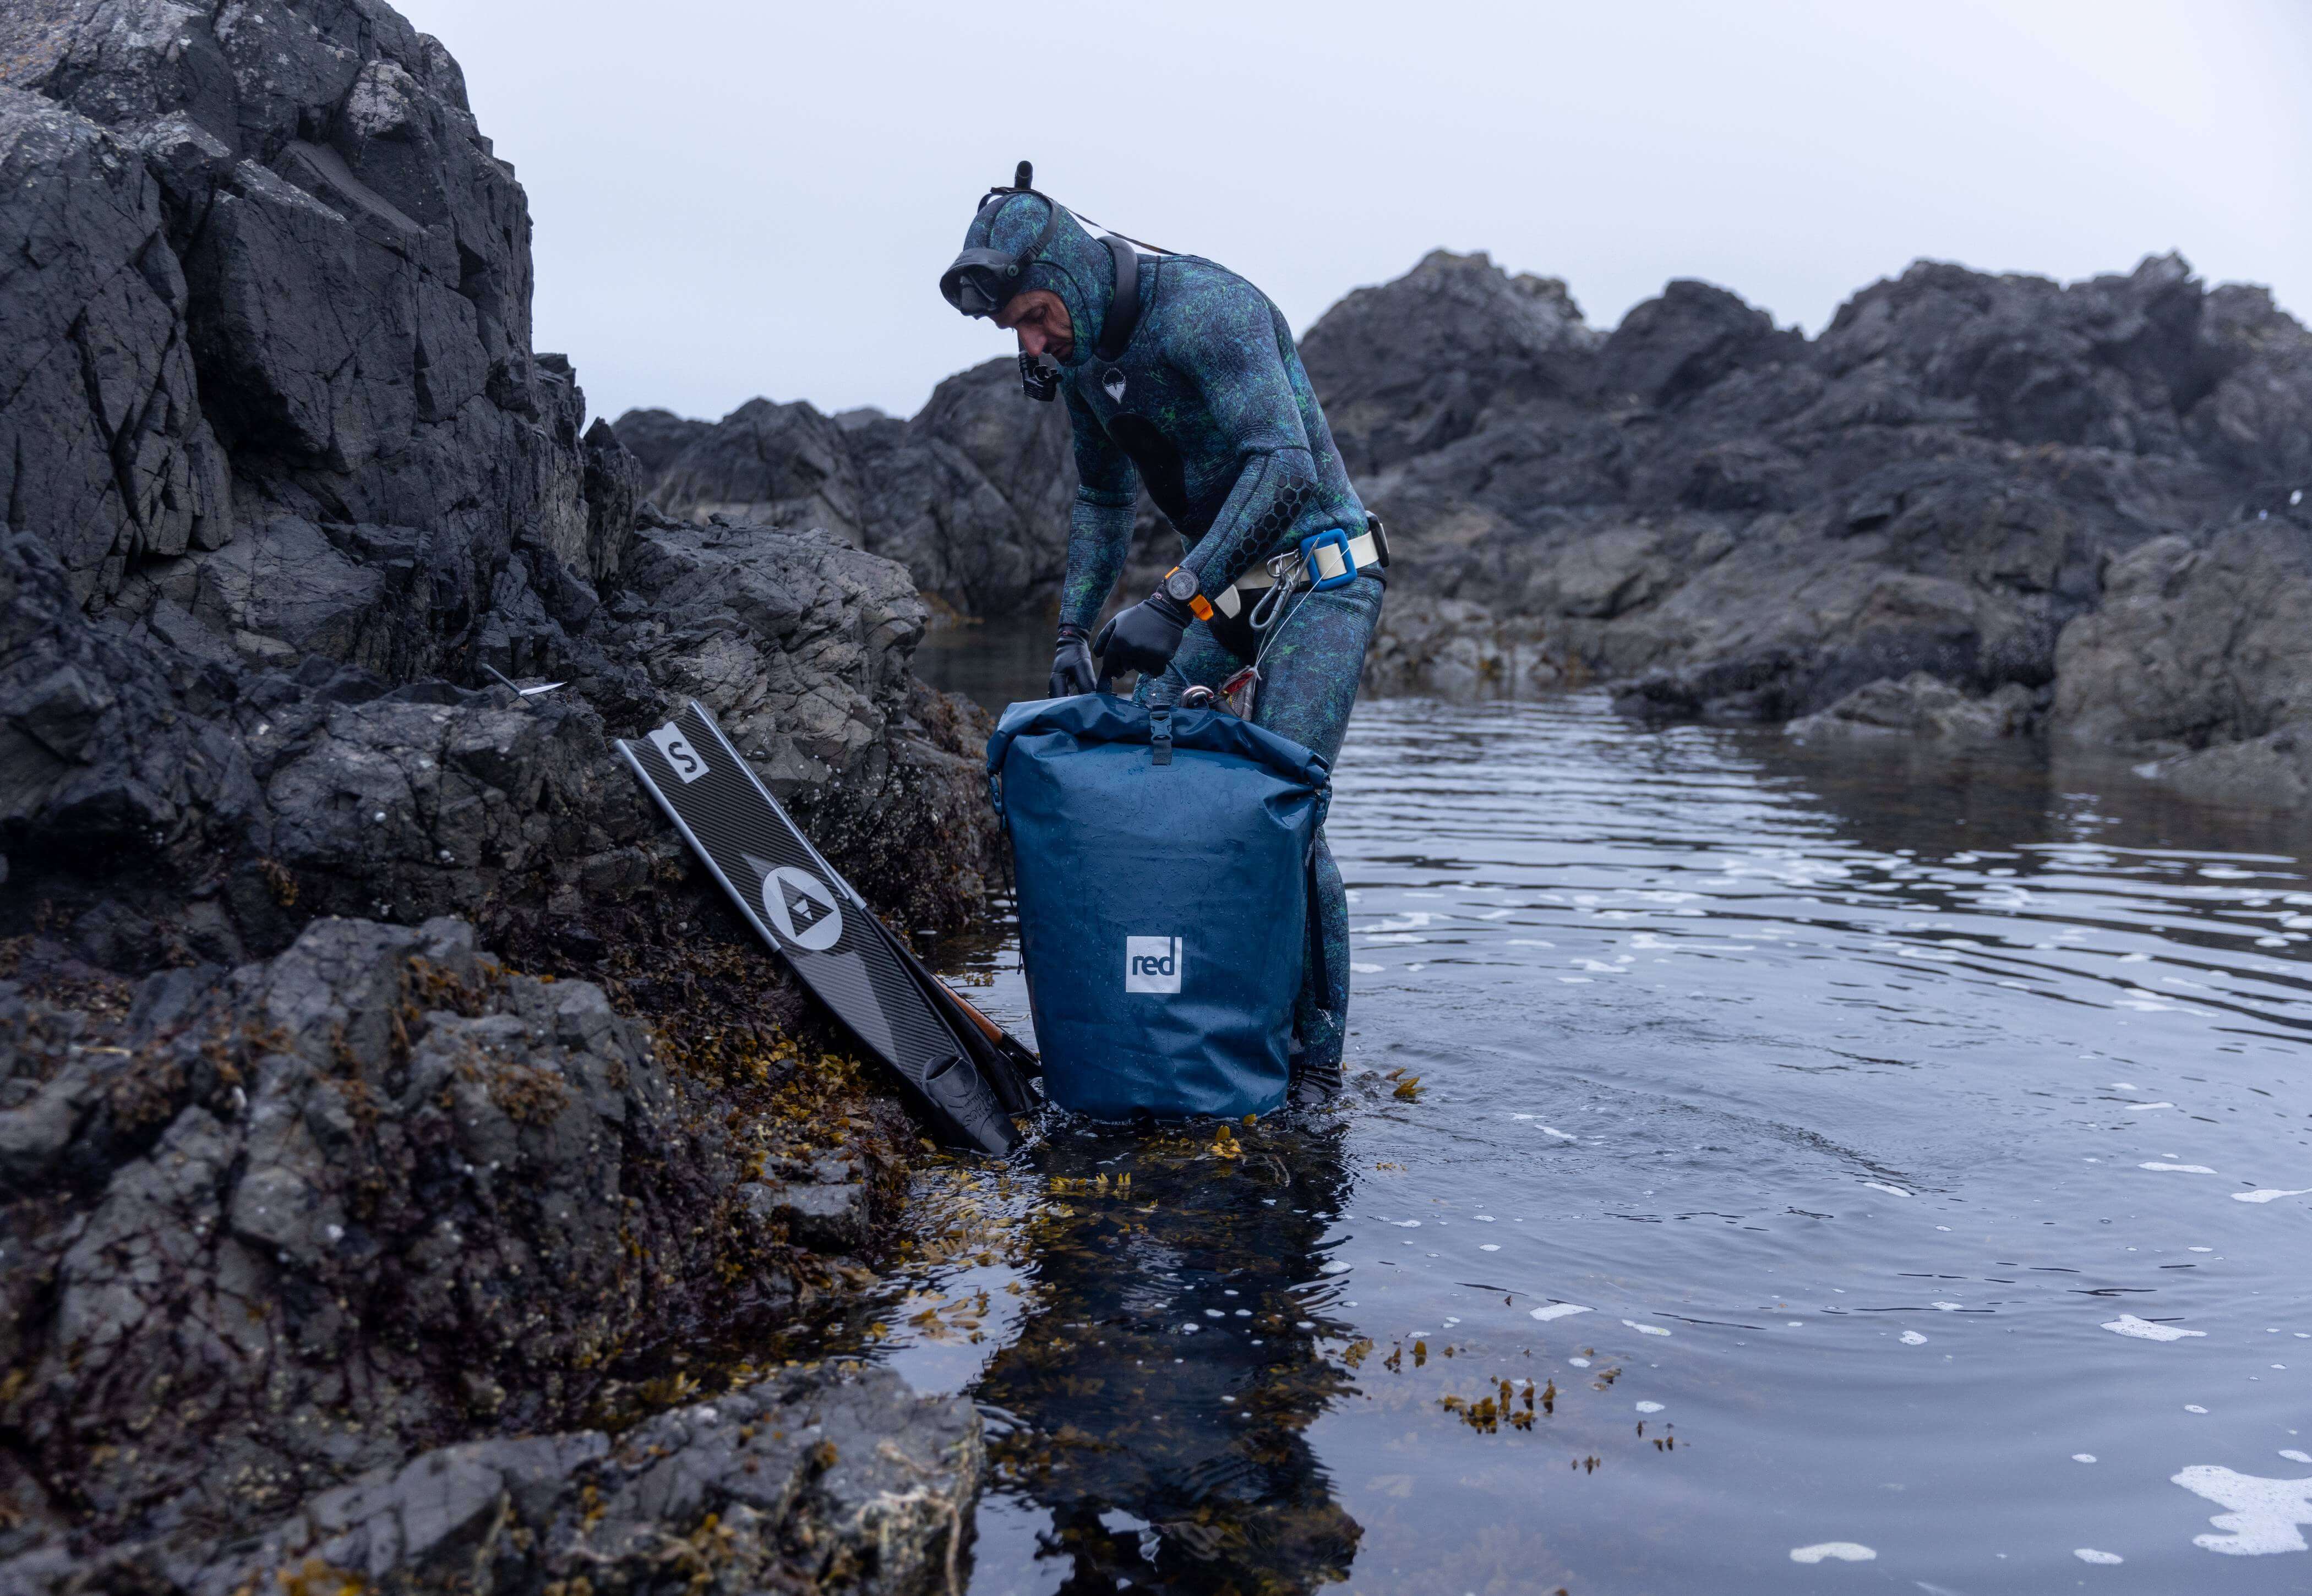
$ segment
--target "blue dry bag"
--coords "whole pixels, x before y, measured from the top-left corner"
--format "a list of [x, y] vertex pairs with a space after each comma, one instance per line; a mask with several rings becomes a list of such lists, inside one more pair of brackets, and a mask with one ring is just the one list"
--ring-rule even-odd
[[1013, 845], [1022, 954], [1048, 1097], [1064, 1107], [1103, 1118], [1262, 1114], [1281, 1105], [1288, 1086], [1292, 1012], [1309, 955], [1309, 863], [1329, 797], [1327, 763], [1311, 750], [1218, 711], [1149, 709], [1108, 693], [1012, 704], [988, 746], [990, 789]]

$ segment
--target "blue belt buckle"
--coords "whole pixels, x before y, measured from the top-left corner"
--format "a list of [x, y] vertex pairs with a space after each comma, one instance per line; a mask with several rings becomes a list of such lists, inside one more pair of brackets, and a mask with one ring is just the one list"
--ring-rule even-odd
[[[1300, 549], [1304, 569], [1311, 577], [1311, 592], [1322, 592], [1344, 587], [1357, 579], [1359, 571], [1347, 532], [1344, 528], [1336, 528], [1324, 530], [1301, 539]], [[1316, 558], [1316, 550], [1330, 545], [1339, 551], [1344, 566], [1343, 573], [1333, 577], [1321, 577]]]

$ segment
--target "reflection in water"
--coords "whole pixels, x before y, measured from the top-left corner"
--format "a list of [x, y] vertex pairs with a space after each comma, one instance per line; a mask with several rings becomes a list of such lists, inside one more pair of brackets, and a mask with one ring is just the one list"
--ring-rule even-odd
[[[920, 1384], [973, 1390], [987, 1411], [997, 1472], [981, 1514], [974, 1592], [1304, 1591], [1341, 1579], [1353, 1593], [1779, 1592], [1855, 1587], [2019, 1596], [2080, 1585], [2254, 1594], [2307, 1588], [2293, 1504], [2312, 1490], [2312, 888], [2290, 826], [2165, 804], [2121, 769], [2045, 765], [2015, 750], [1948, 760], [1912, 749], [1804, 750], [1773, 734], [1632, 728], [1591, 694], [1525, 704], [1368, 703], [1352, 728], [1330, 829], [1355, 895], [1353, 1090], [1331, 1113], [1230, 1129], [1095, 1130], [1060, 1121], [1012, 1166], [926, 1180], [921, 1257], [883, 1352]], [[1026, 1023], [1015, 944], [1001, 929], [942, 954], [1007, 1023]]]
[[1069, 1130], [1052, 1137], [1034, 1158], [1053, 1198], [1031, 1223], [1036, 1304], [976, 1388], [1001, 1432], [991, 1448], [995, 1487], [1049, 1513], [1041, 1555], [1066, 1559], [1065, 1591], [1300, 1592], [1344, 1576], [1355, 1554], [1359, 1526], [1337, 1504], [1305, 1432], [1346, 1382], [1324, 1349], [1352, 1339], [1328, 1314], [1318, 1248], [1340, 1212], [1342, 1128], [1270, 1125], [1183, 1133]]

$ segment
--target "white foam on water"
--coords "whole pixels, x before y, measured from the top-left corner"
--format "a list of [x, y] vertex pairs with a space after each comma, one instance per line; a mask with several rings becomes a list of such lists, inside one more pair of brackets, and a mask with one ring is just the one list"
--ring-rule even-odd
[[2208, 1174], [2216, 1173], [2211, 1168], [2203, 1165], [2153, 1161], [2140, 1163], [2139, 1167], [2147, 1171]]
[[1861, 1182], [1864, 1187], [1878, 1190], [1900, 1197], [1908, 1198], [1914, 1195], [1910, 1191], [1888, 1183], [1872, 1181]]
[[1964, 1306], [1960, 1303], [1944, 1300], [1937, 1300], [1929, 1304], [1938, 1311], [1948, 1312], [1960, 1311]]
[[1544, 940], [1520, 938], [1506, 940], [1505, 946], [1513, 946], [1535, 947], [1554, 949], [1556, 946], [1554, 942]]
[[1422, 944], [1429, 941], [1427, 938], [1409, 933], [1380, 933], [1362, 936], [1362, 940], [1369, 944], [1397, 945]]
[[1585, 1306], [1566, 1303], [1552, 1303], [1530, 1310], [1530, 1317], [1537, 1321], [1548, 1321], [1591, 1311]]
[[1332, 1260], [1321, 1265], [1318, 1273], [1326, 1275], [1336, 1275], [1348, 1272], [1352, 1267], [1348, 1262], [1342, 1260]]
[[2097, 1456], [2090, 1453], [2082, 1452], [2071, 1454], [2071, 1461], [2087, 1464], [2092, 1464], [2097, 1461]]
[[1517, 911], [1513, 909], [1497, 908], [1481, 913], [1474, 917], [1481, 920], [1496, 920], [1508, 918]]
[[2187, 1251], [2197, 1253], [2208, 1253], [2212, 1252], [2212, 1248], [2205, 1246], [2192, 1246], [2187, 1248]]
[[1432, 915], [1425, 911], [1410, 911], [1371, 924], [1357, 934], [1392, 933], [1428, 929], [1432, 923]]
[[1484, 1214], [1479, 1214], [1471, 1217], [1477, 1222], [1492, 1223], [1496, 1222], [1494, 1216]]
[[2298, 1526], [2312, 1523], [2312, 1478], [2288, 1480], [2245, 1475], [2220, 1466], [2194, 1464], [2170, 1477], [2172, 1482], [2230, 1511], [2210, 1517], [2216, 1529], [2229, 1533], [2195, 1535], [2194, 1545], [2228, 1555], [2250, 1556], [2306, 1551], [2308, 1544]]
[[1899, 1338], [1903, 1344], [1913, 1346], [1926, 1344], [1928, 1337], [1915, 1330], [1905, 1330]]
[[2124, 1563], [2124, 1559], [2121, 1555], [2092, 1548], [2081, 1548], [2074, 1550], [2074, 1556], [2082, 1562], [2100, 1565], [2115, 1565]]
[[1371, 974], [1383, 972], [1384, 965], [1361, 963], [1352, 963], [1349, 967], [1353, 973]]
[[2147, 1103], [2138, 1103], [2128, 1105], [2126, 1112], [2138, 1112], [2173, 1109], [2177, 1106], [2171, 1102], [2163, 1101]]
[[1571, 1142], [1579, 1139], [1576, 1136], [1561, 1130], [1545, 1124], [1537, 1124], [1537, 1128], [1546, 1135]]
[[1593, 978], [1587, 976], [1561, 976], [1556, 979], [1563, 984], [1593, 984]]
[[1642, 1400], [1634, 1403], [1634, 1408], [1637, 1412], [1647, 1414], [1658, 1413], [1664, 1410], [1664, 1404], [1657, 1401]]
[[2312, 1189], [2284, 1190], [2272, 1189], [2262, 1189], [2246, 1192], [2237, 1192], [2230, 1194], [2234, 1200], [2255, 1204], [2263, 1204], [2289, 1197], [2312, 1195]]
[[1416, 1219], [1407, 1219], [1399, 1221], [1391, 1222], [1396, 1227], [1406, 1228], [1417, 1228], [1421, 1226], [1422, 1222]]
[[2101, 1328], [2124, 1336], [2160, 1342], [2169, 1342], [2192, 1338], [2204, 1337], [2207, 1332], [2146, 1321], [2130, 1313], [2123, 1313], [2118, 1319], [2102, 1323]]
[[1502, 1250], [1499, 1243], [1480, 1243], [1479, 1250], [1490, 1252]]
[[2203, 1406], [2196, 1404], [2185, 1404], [2185, 1411], [2199, 1415], [2206, 1415], [2210, 1410]]
[[1632, 1320], [1625, 1319], [1621, 1321], [1626, 1326], [1642, 1334], [1663, 1337], [1670, 1336], [1672, 1332], [1667, 1328], [1641, 1322]]
[[2124, 1091], [2135, 1091], [2142, 1089], [2134, 1083], [2116, 1082], [2108, 1084], [2108, 1089]]
[[1792, 1562], [1808, 1565], [1818, 1564], [1827, 1559], [1852, 1562], [1872, 1561], [1878, 1557], [1874, 1549], [1858, 1543], [1844, 1541], [1834, 1541], [1792, 1548], [1788, 1555]]
[[2278, 1454], [2284, 1459], [2299, 1464], [2312, 1465], [2312, 1454], [2298, 1449], [2281, 1449]]

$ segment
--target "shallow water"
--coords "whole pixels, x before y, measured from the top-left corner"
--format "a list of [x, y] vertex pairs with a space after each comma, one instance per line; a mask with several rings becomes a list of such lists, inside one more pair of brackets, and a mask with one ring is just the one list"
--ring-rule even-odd
[[[2123, 770], [2051, 776], [2030, 758], [1807, 754], [1772, 733], [1633, 728], [1590, 694], [1535, 703], [1362, 705], [1338, 772], [1330, 834], [1356, 897], [1353, 1089], [1331, 1112], [1152, 1136], [1059, 1123], [1012, 1168], [933, 1170], [918, 1186], [919, 1251], [872, 1344], [923, 1389], [971, 1390], [987, 1415], [996, 1475], [981, 1511], [972, 1592], [1173, 1591], [1431, 1592], [2305, 1592], [2312, 1582], [2312, 887], [2295, 833], [2150, 802]], [[1014, 946], [999, 936], [951, 945], [945, 962], [1008, 1025], [1029, 1025]], [[988, 694], [1009, 668], [981, 661], [949, 681]]]

